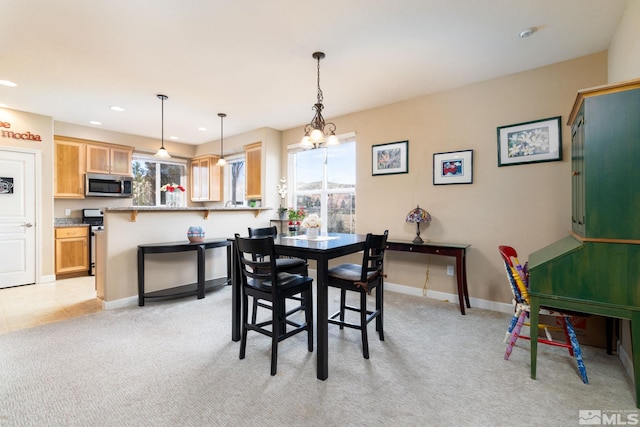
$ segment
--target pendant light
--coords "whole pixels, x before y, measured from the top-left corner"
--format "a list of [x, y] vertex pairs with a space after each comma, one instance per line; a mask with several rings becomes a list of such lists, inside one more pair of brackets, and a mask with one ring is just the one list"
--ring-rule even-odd
[[157, 98], [161, 100], [162, 107], [161, 124], [162, 128], [161, 139], [161, 146], [156, 153], [155, 156], [162, 158], [169, 158], [171, 157], [167, 150], [165, 149], [164, 144], [164, 101], [169, 97], [165, 95], [159, 94], [158, 93]]
[[300, 146], [305, 149], [314, 149], [319, 147], [323, 142], [326, 146], [339, 145], [339, 141], [335, 133], [336, 128], [335, 124], [329, 122], [325, 123], [322, 113], [324, 107], [322, 103], [323, 99], [323, 94], [320, 85], [320, 60], [326, 56], [323, 52], [313, 52], [312, 57], [317, 60], [317, 103], [311, 108], [316, 111], [314, 116], [310, 123], [304, 127], [305, 134], [300, 143]]
[[221, 124], [221, 133], [220, 144], [221, 142], [220, 158], [217, 163], [218, 166], [223, 166], [227, 164], [227, 162], [224, 158], [223, 137], [223, 120], [226, 115], [225, 113], [218, 113], [219, 118], [220, 116]]

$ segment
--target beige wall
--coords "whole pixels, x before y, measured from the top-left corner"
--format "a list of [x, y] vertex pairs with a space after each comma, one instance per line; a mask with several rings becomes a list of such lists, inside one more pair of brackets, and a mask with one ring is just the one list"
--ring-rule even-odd
[[[607, 59], [605, 51], [593, 55], [456, 89], [332, 119], [340, 132], [355, 131], [357, 142], [357, 197], [356, 226], [358, 234], [389, 229], [390, 239], [412, 239], [415, 234], [415, 225], [404, 223], [406, 213], [418, 204], [430, 212], [434, 220], [422, 231], [422, 236], [434, 241], [471, 243], [467, 261], [469, 290], [472, 298], [509, 303], [511, 296], [497, 250], [499, 244], [515, 246], [524, 261], [534, 251], [565, 236], [570, 228], [570, 131], [565, 124], [578, 89], [604, 84], [607, 80]], [[502, 167], [497, 166], [497, 126], [547, 118], [562, 115], [563, 161]], [[422, 288], [429, 273], [428, 290], [457, 294], [454, 279], [446, 275], [446, 268], [453, 260], [440, 257], [390, 252], [387, 256], [388, 282]], [[473, 185], [434, 185], [432, 183], [433, 153], [473, 149]], [[402, 140], [409, 140], [409, 174], [371, 177], [371, 145]], [[283, 145], [295, 144], [303, 134], [302, 127], [283, 132]]]
[[40, 265], [36, 265], [37, 283], [45, 282], [54, 280], [54, 242], [52, 213], [53, 206], [53, 121], [51, 117], [8, 109], [0, 108], [0, 121], [10, 123], [11, 128], [2, 130], [23, 133], [29, 132], [40, 136], [41, 142], [18, 139], [0, 135], [0, 146], [24, 150], [40, 152], [41, 160], [41, 170], [37, 171], [40, 175], [40, 182], [36, 183], [38, 194], [36, 200], [36, 209], [40, 215], [41, 221], [36, 224], [36, 234], [37, 238], [36, 245], [37, 259], [41, 259]]
[[608, 55], [608, 60], [609, 82], [616, 82], [634, 79], [640, 77], [640, 1], [629, 1], [624, 14], [619, 24], [615, 35], [609, 48]]

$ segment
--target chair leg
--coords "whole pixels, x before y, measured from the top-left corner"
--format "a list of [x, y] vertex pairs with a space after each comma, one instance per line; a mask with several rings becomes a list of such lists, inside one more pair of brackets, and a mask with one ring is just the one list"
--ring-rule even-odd
[[568, 317], [566, 318], [560, 318], [562, 323], [562, 326], [566, 342], [571, 347], [568, 347], [568, 351], [571, 357], [572, 356], [573, 358], [574, 354], [573, 345], [572, 345], [570, 337], [568, 330], [569, 328], [567, 324], [567, 321]]
[[[272, 376], [276, 375], [277, 371], [277, 359], [279, 336], [280, 338], [281, 315], [280, 304], [277, 304], [274, 300], [272, 310], [272, 340], [271, 363], [271, 374]], [[276, 310], [276, 304], [279, 305]], [[284, 304], [284, 301], [281, 303]]]
[[574, 356], [576, 359], [577, 364], [583, 383], [588, 384], [588, 379], [585, 366], [582, 358], [581, 351], [575, 332], [569, 317], [565, 317], [565, 321], [566, 327], [568, 333], [573, 350]]
[[246, 325], [248, 320], [248, 298], [245, 294], [242, 298], [243, 299], [242, 304], [242, 320], [241, 339], [239, 355], [239, 359], [245, 359], [247, 336], [247, 329]]
[[527, 314], [525, 310], [522, 310], [518, 318], [516, 325], [513, 330], [506, 349], [504, 359], [508, 360], [511, 353], [519, 336], [521, 328], [523, 326], [526, 315]]
[[383, 299], [383, 285], [381, 282], [376, 289], [376, 309], [378, 312], [376, 319], [376, 329], [378, 332], [380, 340], [384, 342], [383, 321], [383, 306], [384, 308]]
[[258, 307], [257, 300], [256, 298], [251, 298], [253, 299], [252, 316], [251, 320], [252, 324], [254, 324], [256, 323], [257, 315], [257, 311]]
[[308, 351], [313, 352], [314, 343], [313, 345], [314, 338], [313, 329], [313, 315], [312, 290], [307, 292], [303, 293], [303, 298], [305, 302], [305, 320], [307, 324], [308, 344]]
[[[340, 315], [339, 317], [341, 322], [344, 322], [345, 318], [346, 295], [346, 291], [345, 289], [341, 289], [340, 310]], [[344, 327], [341, 323], [340, 327], [341, 331]]]
[[519, 306], [513, 315], [503, 341], [505, 343], [507, 343], [510, 337], [512, 332], [515, 327], [519, 317], [522, 310]]
[[362, 291], [360, 293], [360, 325], [362, 340], [363, 352], [363, 356], [365, 359], [369, 359], [368, 337], [367, 332], [367, 321], [366, 296], [366, 292]]

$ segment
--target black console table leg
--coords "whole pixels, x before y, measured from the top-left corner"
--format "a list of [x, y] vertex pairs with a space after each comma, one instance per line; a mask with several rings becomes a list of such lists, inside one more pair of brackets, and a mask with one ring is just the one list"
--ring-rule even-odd
[[138, 306], [144, 306], [144, 275], [145, 277], [144, 270], [144, 251], [140, 248], [138, 248], [138, 254], [137, 258], [138, 268]]

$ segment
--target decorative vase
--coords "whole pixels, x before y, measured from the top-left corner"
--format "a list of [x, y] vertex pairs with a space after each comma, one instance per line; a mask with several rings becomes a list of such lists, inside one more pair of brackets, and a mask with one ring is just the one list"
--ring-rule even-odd
[[286, 220], [287, 218], [287, 213], [288, 212], [284, 211], [280, 213], [279, 214], [279, 218], [282, 222], [282, 220]]
[[308, 239], [317, 239], [319, 234], [319, 228], [307, 228], [306, 232], [307, 238]]
[[192, 226], [190, 227], [189, 227], [187, 235], [188, 239], [191, 243], [199, 243], [203, 241], [205, 237], [205, 233], [201, 227], [197, 226]]
[[180, 197], [180, 193], [176, 191], [171, 192], [167, 191], [166, 194], [166, 206], [169, 207], [177, 207], [179, 204]]

